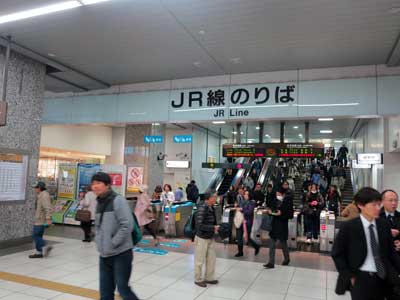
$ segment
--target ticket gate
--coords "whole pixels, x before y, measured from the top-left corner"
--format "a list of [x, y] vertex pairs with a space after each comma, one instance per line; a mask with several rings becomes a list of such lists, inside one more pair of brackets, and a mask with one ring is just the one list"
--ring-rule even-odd
[[320, 251], [323, 252], [330, 252], [332, 249], [335, 236], [335, 216], [334, 212], [330, 212], [325, 210], [321, 212], [320, 217]]
[[222, 206], [218, 204], [214, 205], [214, 210], [216, 218], [216, 222], [218, 225], [222, 223], [222, 216], [223, 214], [222, 210]]
[[234, 219], [235, 214], [235, 210], [231, 208], [234, 208], [232, 207], [225, 207], [223, 211], [222, 218], [222, 223], [227, 223], [231, 225], [231, 234], [229, 238], [229, 242], [232, 243], [235, 241], [236, 237], [236, 228], [233, 221]]
[[291, 249], [297, 249], [297, 245], [298, 225], [298, 218], [300, 214], [300, 212], [295, 210], [293, 218], [289, 220], [288, 225], [288, 247]]
[[188, 218], [191, 216], [193, 208], [193, 203], [189, 201], [190, 202], [177, 203], [168, 205], [164, 207], [164, 225], [165, 235], [169, 237], [180, 237], [184, 236], [184, 227], [186, 223]]

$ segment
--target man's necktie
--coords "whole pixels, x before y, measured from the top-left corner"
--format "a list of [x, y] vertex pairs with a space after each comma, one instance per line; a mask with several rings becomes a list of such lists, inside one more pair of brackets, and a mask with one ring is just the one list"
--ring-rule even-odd
[[369, 227], [370, 239], [370, 243], [372, 250], [373, 255], [377, 271], [378, 278], [385, 279], [386, 275], [386, 272], [385, 267], [381, 259], [379, 251], [379, 245], [378, 245], [374, 231], [374, 224], [371, 224]]

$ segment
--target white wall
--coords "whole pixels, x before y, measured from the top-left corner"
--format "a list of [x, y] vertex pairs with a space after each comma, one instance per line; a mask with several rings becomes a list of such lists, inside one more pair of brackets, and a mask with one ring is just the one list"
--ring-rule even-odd
[[41, 139], [41, 147], [47, 147], [70, 151], [76, 151], [94, 154], [105, 155], [111, 155], [112, 135], [112, 128], [103, 126], [81, 126], [65, 125], [47, 126], [42, 126]]
[[389, 153], [388, 152], [384, 154], [384, 174], [383, 189], [392, 189], [396, 191], [396, 192], [400, 194], [400, 171], [399, 173], [400, 167], [400, 154], [399, 152], [395, 152]]
[[121, 128], [115, 127], [112, 130], [111, 154], [111, 155], [106, 157], [106, 161], [105, 162], [106, 164], [115, 165], [123, 165], [124, 161], [125, 136], [125, 128]]

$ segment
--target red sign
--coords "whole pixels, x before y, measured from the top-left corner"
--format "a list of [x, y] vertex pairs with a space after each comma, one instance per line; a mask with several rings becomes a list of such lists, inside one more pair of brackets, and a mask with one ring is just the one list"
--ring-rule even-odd
[[117, 174], [119, 173], [115, 174], [111, 173], [109, 175], [111, 178], [111, 185], [114, 186], [121, 186], [122, 184], [122, 174]]
[[326, 231], [326, 224], [321, 224], [321, 229], [322, 231]]

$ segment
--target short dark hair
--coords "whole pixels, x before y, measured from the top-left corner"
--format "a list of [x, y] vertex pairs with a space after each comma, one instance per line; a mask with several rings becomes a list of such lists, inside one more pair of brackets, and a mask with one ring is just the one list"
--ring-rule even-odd
[[102, 182], [106, 185], [111, 185], [111, 178], [108, 173], [102, 172], [96, 172], [98, 173], [94, 174], [91, 180], [92, 184], [95, 181]]
[[382, 200], [387, 192], [391, 192], [394, 193], [398, 198], [398, 193], [395, 191], [391, 189], [388, 189], [384, 190], [381, 194], [382, 198]]
[[354, 202], [355, 200], [356, 205], [360, 205], [365, 206], [366, 204], [382, 200], [382, 195], [376, 189], [369, 187], [364, 187], [359, 190], [354, 197]]
[[214, 193], [205, 193], [204, 196], [204, 201], [207, 201], [208, 200], [216, 194]]
[[166, 186], [167, 187], [168, 187], [171, 192], [172, 190], [172, 188], [170, 184], [164, 184], [164, 191]]

